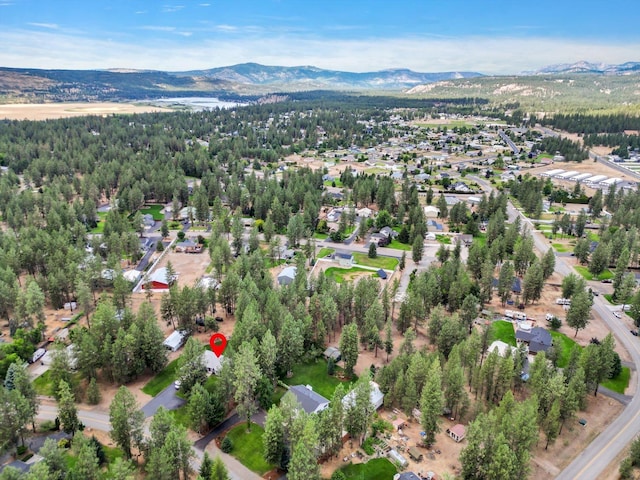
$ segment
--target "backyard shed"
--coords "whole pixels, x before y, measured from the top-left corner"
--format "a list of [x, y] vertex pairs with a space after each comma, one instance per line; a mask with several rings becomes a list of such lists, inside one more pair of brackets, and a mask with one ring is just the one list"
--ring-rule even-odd
[[323, 355], [327, 360], [332, 359], [336, 362], [340, 361], [341, 359], [341, 353], [339, 349], [335, 347], [329, 347], [324, 351]]
[[415, 447], [410, 447], [407, 451], [411, 459], [417, 462], [419, 462], [422, 460], [423, 456], [422, 452], [419, 450], [414, 446]]
[[296, 273], [297, 270], [295, 266], [291, 266], [286, 268], [278, 275], [277, 280], [279, 285], [288, 285], [292, 284], [295, 279]]
[[176, 330], [169, 335], [163, 342], [163, 345], [168, 349], [174, 352], [181, 348], [185, 342], [187, 338], [187, 332], [183, 331]]
[[448, 429], [447, 430], [447, 434], [453, 439], [457, 442], [461, 441], [465, 438], [466, 434], [466, 430], [463, 424], [458, 424]]

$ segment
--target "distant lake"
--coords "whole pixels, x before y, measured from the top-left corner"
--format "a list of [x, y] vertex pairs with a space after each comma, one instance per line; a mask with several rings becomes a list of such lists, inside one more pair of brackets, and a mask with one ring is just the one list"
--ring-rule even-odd
[[246, 103], [226, 101], [223, 101], [214, 97], [177, 97], [175, 98], [169, 98], [157, 99], [153, 101], [153, 104], [157, 104], [162, 106], [169, 105], [183, 105], [188, 107], [195, 111], [200, 111], [209, 109], [220, 108], [222, 109], [233, 108], [246, 105]]

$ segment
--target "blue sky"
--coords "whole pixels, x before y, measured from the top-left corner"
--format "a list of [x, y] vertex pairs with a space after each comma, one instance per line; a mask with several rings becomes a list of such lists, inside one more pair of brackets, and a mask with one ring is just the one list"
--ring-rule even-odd
[[583, 60], [611, 63], [640, 60], [640, 7], [635, 0], [612, 0], [605, 2], [590, 0], [539, 0], [532, 2], [492, 0], [205, 0], [172, 2], [132, 0], [0, 0], [0, 66], [43, 68], [139, 68], [175, 71], [208, 68], [246, 62], [256, 62], [271, 65], [313, 65], [324, 68], [354, 71], [370, 71], [391, 68], [408, 68], [425, 72], [471, 70], [491, 74], [517, 73], [551, 64]]

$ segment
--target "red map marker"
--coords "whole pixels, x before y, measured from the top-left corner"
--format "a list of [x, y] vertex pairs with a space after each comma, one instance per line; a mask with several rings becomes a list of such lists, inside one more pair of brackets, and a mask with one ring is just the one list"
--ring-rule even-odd
[[213, 353], [218, 357], [222, 355], [225, 349], [227, 344], [227, 340], [224, 334], [220, 333], [214, 333], [210, 339], [210, 346]]

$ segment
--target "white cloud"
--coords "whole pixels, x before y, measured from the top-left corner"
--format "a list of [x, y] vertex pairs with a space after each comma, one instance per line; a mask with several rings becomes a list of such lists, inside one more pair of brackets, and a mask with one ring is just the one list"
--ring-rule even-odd
[[202, 7], [208, 7], [212, 4], [206, 3], [200, 3], [199, 6]]
[[162, 8], [162, 12], [165, 13], [172, 13], [177, 12], [183, 9], [185, 5], [164, 5]]
[[59, 29], [59, 25], [57, 24], [49, 23], [29, 22], [28, 25], [36, 27], [50, 29], [55, 30]]
[[226, 26], [228, 32], [218, 32], [222, 38], [203, 38], [204, 32], [178, 30], [174, 27], [148, 26], [147, 30], [172, 33], [171, 37], [147, 43], [140, 39], [130, 43], [101, 40], [85, 36], [35, 30], [0, 30], [0, 65], [16, 67], [43, 68], [133, 68], [167, 70], [186, 70], [222, 66], [251, 61], [271, 65], [312, 65], [322, 68], [356, 71], [368, 71], [404, 67], [423, 72], [468, 70], [491, 74], [507, 74], [536, 69], [546, 65], [584, 60], [609, 63], [637, 60], [640, 44], [618, 43], [542, 38], [472, 37], [450, 38], [379, 38], [350, 40], [315, 38], [299, 35], [231, 35], [232, 26]]
[[140, 29], [145, 30], [151, 31], [168, 32], [172, 32], [176, 30], [176, 27], [168, 26], [158, 26], [148, 25], [146, 26], [141, 26]]

